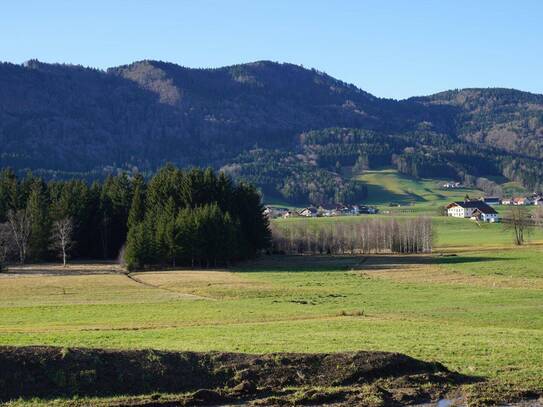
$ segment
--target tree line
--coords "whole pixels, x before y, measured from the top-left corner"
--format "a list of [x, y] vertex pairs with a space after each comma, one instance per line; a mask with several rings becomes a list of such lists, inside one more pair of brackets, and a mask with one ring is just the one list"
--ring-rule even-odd
[[223, 173], [217, 174], [210, 169], [195, 169], [183, 171], [173, 166], [165, 166], [148, 181], [141, 175], [130, 177], [125, 173], [89, 184], [82, 180], [54, 181], [46, 182], [30, 173], [19, 179], [10, 168], [0, 171], [0, 264], [9, 261], [48, 261], [59, 257], [65, 262], [68, 257], [83, 259], [95, 258], [108, 259], [125, 258], [129, 267], [134, 268], [157, 264], [182, 264], [201, 265], [222, 264], [251, 257], [268, 246], [270, 237], [267, 218], [263, 214], [260, 196], [253, 187], [244, 183], [235, 183]]
[[305, 222], [284, 225], [278, 224], [272, 224], [272, 250], [277, 253], [292, 254], [356, 254], [379, 253], [431, 253], [434, 236], [431, 219], [423, 217], [409, 219], [368, 219], [347, 223], [339, 222], [328, 225], [314, 226]]

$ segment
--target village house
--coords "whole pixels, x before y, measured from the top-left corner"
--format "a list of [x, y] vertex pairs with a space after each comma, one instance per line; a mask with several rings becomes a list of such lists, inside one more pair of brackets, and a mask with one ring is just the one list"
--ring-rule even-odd
[[284, 217], [285, 214], [289, 213], [289, 209], [288, 208], [267, 206], [263, 212], [267, 217], [271, 219], [279, 217]]
[[448, 216], [463, 218], [468, 218], [480, 220], [484, 222], [489, 222], [493, 223], [499, 221], [499, 215], [494, 208], [482, 201], [478, 200], [470, 200], [466, 201], [453, 202], [447, 206], [447, 212]]
[[335, 210], [335, 206], [330, 206], [320, 205], [318, 209], [318, 216], [327, 217], [334, 216], [338, 215], [337, 214]]
[[442, 188], [449, 189], [457, 189], [462, 187], [462, 184], [459, 182], [447, 182], [443, 184], [442, 183]]
[[281, 217], [287, 219], [285, 218], [296, 217], [300, 216], [299, 213], [293, 210], [289, 210], [289, 211], [282, 215]]
[[334, 206], [329, 206], [323, 205], [319, 206], [317, 216], [325, 217], [338, 216], [355, 216], [363, 214], [373, 214], [377, 213], [377, 209], [375, 208], [363, 205], [346, 205], [338, 204]]
[[486, 209], [480, 209], [478, 208], [474, 210], [470, 218], [470, 219], [484, 222], [488, 222], [492, 223], [499, 222], [499, 214], [492, 208], [490, 207]]
[[306, 217], [315, 217], [318, 215], [318, 211], [316, 208], [312, 207], [309, 207], [305, 208], [299, 212], [300, 215]]
[[486, 197], [482, 198], [483, 201], [484, 202], [489, 205], [500, 205], [501, 203], [501, 202], [500, 198], [496, 197]]
[[513, 205], [521, 206], [526, 205], [532, 205], [533, 203], [532, 199], [528, 197], [516, 197], [512, 199]]
[[372, 207], [363, 205], [361, 207], [360, 205], [359, 212], [361, 214], [376, 214], [377, 212], [377, 208]]

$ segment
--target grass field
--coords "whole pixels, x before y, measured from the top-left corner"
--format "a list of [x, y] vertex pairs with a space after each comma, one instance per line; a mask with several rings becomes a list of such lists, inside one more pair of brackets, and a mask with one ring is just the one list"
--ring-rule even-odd
[[418, 179], [401, 174], [397, 171], [392, 169], [378, 170], [366, 171], [357, 178], [368, 186], [368, 203], [374, 205], [385, 207], [390, 203], [412, 206], [412, 210], [434, 209], [451, 201], [463, 199], [467, 194], [473, 197], [478, 197], [484, 195], [482, 191], [473, 188], [447, 189], [443, 189], [439, 186], [448, 180], [430, 179]]
[[[453, 370], [486, 378], [498, 388], [523, 388], [543, 392], [543, 246], [538, 245], [542, 232], [533, 233], [531, 245], [518, 249], [511, 246], [511, 237], [498, 225], [478, 226], [467, 220], [436, 218], [438, 246], [433, 256], [266, 257], [228, 271], [176, 271], [135, 273], [128, 277], [112, 266], [73, 266], [67, 270], [35, 266], [29, 269], [14, 269], [0, 277], [0, 345], [50, 345], [118, 348], [151, 348], [200, 351], [215, 350], [259, 353], [284, 351], [297, 352], [328, 352], [354, 350], [374, 350], [397, 351], [422, 359], [440, 361]], [[327, 218], [310, 222], [331, 222]]]
[[[396, 351], [429, 361], [439, 361], [453, 371], [484, 378], [487, 384], [469, 391], [486, 393], [490, 400], [501, 395], [529, 391], [543, 395], [543, 229], [533, 230], [525, 247], [512, 246], [512, 235], [500, 224], [477, 224], [469, 220], [435, 216], [438, 206], [468, 195], [479, 196], [481, 191], [469, 190], [443, 191], [435, 180], [416, 181], [391, 170], [367, 171], [361, 178], [369, 185], [372, 203], [393, 214], [408, 216], [424, 214], [432, 217], [436, 237], [433, 255], [386, 255], [322, 257], [316, 256], [267, 257], [226, 270], [186, 270], [146, 272], [127, 274], [118, 266], [111, 264], [76, 264], [64, 269], [54, 265], [15, 267], [0, 275], [0, 345], [45, 345], [132, 349], [150, 348], [173, 350], [207, 351], [211, 350], [257, 353], [280, 352], [332, 352], [366, 350]], [[295, 218], [274, 220], [282, 228], [303, 222], [317, 228], [336, 222], [357, 222], [364, 217], [338, 217], [334, 218]], [[389, 208], [387, 202], [402, 203], [400, 208]], [[389, 213], [371, 217], [387, 217]]]

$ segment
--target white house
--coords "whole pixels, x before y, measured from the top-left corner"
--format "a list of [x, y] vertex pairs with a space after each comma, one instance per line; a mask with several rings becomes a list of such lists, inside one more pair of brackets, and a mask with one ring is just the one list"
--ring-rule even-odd
[[513, 203], [513, 199], [511, 198], [505, 198], [501, 200], [501, 204], [504, 205], [512, 205]]
[[299, 213], [301, 216], [310, 217], [316, 217], [318, 214], [318, 212], [316, 208], [312, 207], [308, 207], [299, 212]]
[[318, 209], [318, 216], [328, 217], [335, 216], [338, 214], [335, 211], [335, 207], [331, 206], [320, 205]]
[[442, 188], [449, 189], [457, 189], [462, 187], [462, 184], [459, 182], [449, 182], [442, 184]]
[[289, 212], [289, 208], [267, 206], [269, 207], [266, 207], [263, 213], [270, 218], [273, 218], [282, 217]]
[[476, 200], [471, 201], [462, 201], [450, 203], [447, 207], [447, 212], [448, 216], [463, 218], [468, 218], [477, 219], [486, 222], [490, 222], [494, 223], [499, 221], [499, 215], [496, 210], [489, 205], [482, 201]]
[[488, 211], [484, 209], [477, 209], [472, 213], [471, 218], [473, 220], [478, 220], [484, 222], [488, 222], [492, 223], [499, 222], [499, 216], [497, 212], [492, 208], [491, 207], [491, 211]]

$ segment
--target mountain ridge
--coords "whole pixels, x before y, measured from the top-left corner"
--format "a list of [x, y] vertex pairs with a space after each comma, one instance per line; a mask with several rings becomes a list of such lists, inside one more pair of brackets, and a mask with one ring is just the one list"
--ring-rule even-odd
[[[18, 170], [30, 169], [51, 177], [80, 173], [92, 178], [120, 169], [131, 171], [152, 171], [167, 161], [183, 166], [208, 165], [218, 168], [242, 168], [231, 173], [263, 185], [259, 179], [274, 173], [248, 161], [271, 157], [292, 163], [291, 173], [274, 176], [268, 191], [279, 193], [298, 172], [331, 179], [343, 178], [343, 189], [352, 188], [341, 167], [352, 167], [361, 160], [360, 170], [372, 162], [385, 162], [416, 175], [423, 168], [440, 168], [444, 175], [457, 177], [501, 175], [534, 188], [541, 183], [543, 172], [540, 167], [543, 156], [543, 95], [503, 88], [472, 88], [452, 90], [400, 100], [380, 98], [322, 72], [293, 64], [261, 61], [215, 68], [190, 68], [162, 61], [144, 60], [103, 70], [68, 64], [49, 64], [31, 60], [21, 65], [0, 63], [0, 166], [10, 166]], [[315, 131], [332, 133], [341, 128], [362, 130], [373, 133], [353, 133], [358, 142], [344, 141], [309, 146], [300, 142], [300, 135]], [[476, 154], [481, 163], [472, 164], [461, 154]], [[339, 192], [330, 186], [327, 195]], [[388, 151], [377, 154], [386, 143]], [[337, 157], [333, 168], [328, 164]]]

